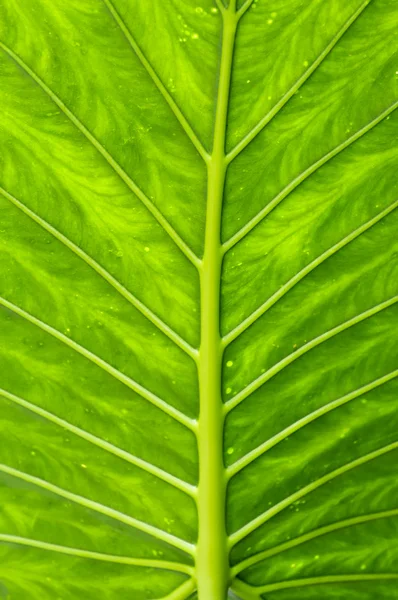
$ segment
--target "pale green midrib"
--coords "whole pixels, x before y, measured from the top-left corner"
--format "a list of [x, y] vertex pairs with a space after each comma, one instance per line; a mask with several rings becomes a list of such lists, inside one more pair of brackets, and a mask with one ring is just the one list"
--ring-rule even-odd
[[367, 231], [392, 212], [398, 207], [398, 200], [396, 200], [379, 213], [343, 238], [338, 242], [326, 250], [297, 273], [276, 292], [254, 311], [236, 327], [223, 337], [223, 343], [226, 347], [242, 334], [283, 297], [298, 283], [329, 258], [341, 250], [361, 235]]
[[201, 345], [199, 355], [198, 371], [200, 392], [200, 413], [198, 427], [199, 471], [198, 504], [199, 525], [196, 564], [197, 587], [199, 600], [225, 600], [230, 579], [229, 556], [226, 522], [226, 479], [223, 455], [224, 415], [221, 392], [222, 362], [223, 351], [220, 327], [220, 296], [222, 259], [221, 240], [221, 217], [227, 164], [225, 148], [228, 108], [235, 36], [238, 19], [236, 15], [236, 0], [231, 1], [228, 9], [222, 9], [223, 25], [221, 58], [212, 154], [208, 164], [208, 185], [204, 256], [200, 272], [201, 298]]
[[65, 104], [35, 72], [25, 63], [23, 59], [5, 44], [0, 41], [0, 48], [26, 72], [32, 79], [51, 99], [71, 122], [85, 137], [99, 153], [120, 178], [142, 203], [185, 256], [194, 266], [198, 267], [201, 263], [199, 258], [182, 238], [157, 207], [131, 178], [98, 140]]
[[298, 500], [316, 490], [331, 481], [350, 471], [359, 467], [388, 453], [398, 450], [398, 440], [382, 447], [345, 464], [317, 479], [284, 499], [271, 508], [265, 511], [251, 521], [229, 536], [229, 544], [231, 548], [250, 534], [254, 532], [272, 518], [284, 510]]
[[20, 406], [56, 425], [70, 432], [84, 440], [125, 461], [156, 477], [160, 480], [183, 492], [191, 497], [195, 498], [197, 489], [196, 487], [162, 469], [99, 437], [67, 421], [44, 409], [6, 390], [0, 388], [0, 397], [2, 396], [11, 402]]
[[386, 511], [362, 515], [339, 521], [320, 527], [298, 537], [258, 553], [246, 559], [235, 565], [232, 569], [232, 574], [235, 576], [246, 569], [257, 564], [266, 559], [282, 553], [314, 539], [344, 529], [368, 523], [382, 519], [387, 519], [393, 517], [398, 516], [398, 508]]
[[361, 574], [333, 575], [299, 579], [274, 583], [252, 588], [260, 594], [268, 592], [307, 586], [318, 585], [331, 584], [380, 581], [398, 580], [398, 573], [363, 573]]
[[139, 520], [113, 508], [67, 490], [42, 479], [4, 464], [0, 464], [0, 472], [7, 474], [15, 478], [52, 493], [57, 496], [68, 500], [76, 504], [130, 526], [178, 549], [193, 557], [194, 554], [194, 545], [182, 539], [159, 528]]
[[63, 554], [93, 560], [141, 567], [145, 567], [179, 572], [192, 575], [193, 567], [179, 563], [167, 561], [128, 557], [121, 555], [114, 555], [85, 550], [78, 548], [49, 543], [25, 537], [5, 534], [0, 534], [0, 542], [10, 543], [35, 548], [41, 550]]
[[197, 424], [195, 420], [188, 417], [183, 413], [147, 389], [137, 382], [120, 371], [92, 352], [76, 342], [64, 334], [23, 309], [0, 296], [0, 304], [52, 336], [97, 366], [143, 398], [186, 427], [192, 431], [196, 432], [197, 428]]
[[389, 308], [398, 302], [398, 296], [395, 296], [367, 310], [314, 338], [299, 348], [294, 352], [288, 355], [250, 383], [232, 398], [224, 404], [224, 409], [227, 414], [234, 408], [249, 397], [253, 393], [272, 378], [283, 370], [296, 360], [314, 348], [326, 342], [330, 339], [337, 335], [384, 310]]
[[148, 60], [131, 32], [111, 1], [112, 0], [103, 0], [113, 18], [118, 25], [124, 36], [151, 79], [161, 94], [181, 126], [187, 136], [199, 154], [206, 163], [209, 158], [209, 155], [190, 124], [177, 104]]
[[398, 370], [395, 370], [345, 395], [324, 405], [293, 423], [246, 454], [227, 468], [227, 477], [231, 478], [254, 461], [272, 448], [298, 431], [330, 412], [360, 397], [398, 377]]
[[152, 323], [158, 329], [195, 361], [197, 360], [198, 350], [192, 346], [175, 331], [161, 319], [133, 294], [126, 288], [108, 271], [82, 249], [43, 218], [29, 208], [22, 202], [0, 186], [0, 193], [15, 206], [64, 245], [94, 270], [123, 297]]
[[398, 101], [388, 107], [370, 122], [368, 123], [343, 142], [331, 150], [297, 176], [284, 188], [262, 209], [255, 215], [238, 231], [225, 242], [222, 244], [223, 253], [227, 252], [247, 235], [287, 197], [291, 193], [301, 185], [308, 178], [319, 169], [335, 157], [341, 152], [345, 150], [376, 126], [398, 108]]
[[359, 17], [372, 0], [365, 0], [362, 4], [343, 25], [327, 46], [303, 74], [282, 97], [277, 103], [243, 138], [227, 155], [227, 159], [228, 163], [232, 162], [270, 122], [280, 111], [290, 99], [301, 87], [309, 78], [330, 53], [343, 36]]

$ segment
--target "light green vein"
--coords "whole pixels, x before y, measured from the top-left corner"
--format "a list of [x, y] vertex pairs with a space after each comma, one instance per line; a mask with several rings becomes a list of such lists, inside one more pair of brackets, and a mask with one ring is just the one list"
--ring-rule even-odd
[[[318, 67], [330, 53], [342, 37], [351, 26], [355, 22], [372, 0], [365, 0], [361, 5], [345, 23], [318, 57], [303, 74], [283, 96], [278, 102], [240, 142], [231, 150], [227, 157], [229, 163], [237, 157], [264, 128], [280, 111], [290, 99], [310, 77]], [[248, 0], [238, 13], [244, 9], [244, 11], [248, 9], [252, 0]]]
[[0, 463], [0, 471], [18, 479], [24, 481], [68, 500], [93, 511], [107, 516], [117, 521], [130, 526], [153, 537], [185, 552], [190, 555], [194, 555], [195, 546], [188, 542], [149, 524], [92, 500], [68, 491], [44, 480], [8, 466]]
[[65, 115], [86, 138], [101, 155], [128, 187], [143, 204], [190, 262], [197, 267], [201, 264], [200, 260], [192, 250], [180, 236], [159, 210], [102, 145], [65, 104], [31, 68], [12, 50], [2, 42], [0, 40], [0, 46], [35, 82], [53, 101]]
[[33, 404], [13, 394], [6, 390], [0, 388], [0, 395], [12, 402], [30, 411], [55, 424], [102, 449], [134, 465], [192, 497], [196, 497], [196, 487], [182, 480], [146, 461], [94, 435], [58, 417], [52, 413]]
[[254, 323], [274, 305], [298, 283], [329, 258], [335, 254], [392, 212], [398, 207], [398, 200], [390, 205], [384, 210], [352, 232], [343, 238], [337, 243], [328, 249], [302, 269], [265, 302], [236, 327], [223, 337], [223, 342], [225, 346], [229, 345], [249, 327]]
[[398, 296], [395, 296], [348, 320], [306, 343], [295, 351], [287, 356], [253, 381], [239, 392], [225, 404], [225, 412], [229, 412], [247, 398], [266, 382], [279, 373], [293, 362], [305, 354], [309, 351], [351, 327], [394, 305], [398, 300]]
[[196, 589], [196, 585], [194, 579], [190, 579], [183, 584], [175, 590], [166, 596], [159, 600], [187, 600]]
[[366, 574], [341, 575], [337, 575], [323, 576], [286, 581], [270, 584], [255, 588], [260, 594], [268, 592], [278, 591], [286, 589], [290, 589], [308, 586], [345, 583], [372, 582], [381, 581], [398, 580], [398, 574], [390, 573], [372, 573]]
[[[251, 6], [253, 4], [253, 0], [246, 0], [246, 1], [237, 12], [238, 19], [242, 18], [242, 17]], [[229, 154], [227, 157], [227, 161], [229, 161]]]
[[230, 547], [232, 547], [259, 528], [268, 521], [298, 500], [309, 494], [329, 482], [346, 473], [388, 453], [398, 449], [398, 442], [393, 442], [354, 460], [326, 474], [287, 497], [271, 508], [267, 510], [235, 532], [229, 538]]
[[284, 552], [317, 538], [340, 530], [359, 525], [368, 523], [382, 519], [398, 516], [398, 509], [394, 509], [387, 511], [363, 515], [333, 523], [329, 525], [318, 528], [289, 541], [256, 554], [242, 561], [233, 567], [231, 571], [232, 575], [235, 576], [246, 569], [259, 563], [266, 559]]
[[259, 593], [255, 591], [255, 588], [238, 579], [235, 579], [232, 584], [231, 588], [233, 592], [234, 592], [243, 600], [261, 600]]
[[193, 568], [188, 565], [166, 561], [137, 558], [106, 554], [95, 552], [54, 544], [48, 543], [38, 540], [17, 536], [4, 534], [0, 534], [0, 542], [15, 544], [38, 549], [92, 560], [142, 567], [146, 567], [173, 571], [188, 574], [192, 574]]
[[190, 418], [157, 396], [129, 377], [124, 374], [96, 355], [46, 323], [0, 296], [0, 304], [11, 311], [30, 322], [60, 341], [99, 367], [132, 390], [143, 398], [192, 431], [196, 431], [196, 421]]
[[218, 8], [221, 11], [219, 12], [224, 12], [226, 7], [225, 6], [222, 0], [215, 0], [215, 3]]
[[157, 88], [170, 108], [181, 126], [199, 154], [206, 163], [209, 159], [209, 156], [196, 134], [179, 107], [148, 60], [133, 36], [131, 32], [110, 0], [103, 0], [109, 11], [122, 32], [125, 38], [129, 44]]
[[30, 209], [23, 203], [8, 192], [4, 188], [0, 187], [0, 193], [15, 206], [58, 240], [67, 247], [80, 258], [96, 272], [133, 306], [138, 310], [155, 326], [195, 361], [197, 360], [198, 350], [194, 348], [164, 322], [144, 304], [130, 292], [115, 278], [104, 268], [83, 250], [36, 213]]
[[326, 414], [375, 389], [392, 380], [398, 376], [398, 369], [382, 377], [377, 379], [366, 385], [342, 397], [330, 402], [295, 422], [281, 431], [277, 434], [245, 455], [226, 469], [227, 478], [231, 478], [266, 452], [288, 437]]
[[398, 101], [389, 107], [373, 120], [326, 154], [300, 174], [292, 181], [272, 200], [251, 219], [235, 234], [223, 244], [223, 252], [225, 253], [241, 240], [269, 214], [295, 189], [299, 187], [304, 181], [320, 168], [368, 132], [394, 111], [398, 106]]

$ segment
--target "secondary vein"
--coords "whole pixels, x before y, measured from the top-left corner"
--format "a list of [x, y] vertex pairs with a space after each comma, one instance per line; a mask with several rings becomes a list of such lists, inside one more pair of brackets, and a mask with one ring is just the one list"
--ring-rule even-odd
[[53, 101], [65, 115], [86, 138], [101, 155], [128, 187], [143, 204], [176, 245], [191, 263], [197, 267], [201, 264], [200, 260], [159, 210], [146, 195], [117, 162], [97, 139], [65, 104], [33, 70], [12, 50], [2, 42], [0, 40], [0, 46], [39, 86]]
[[[254, 0], [246, 0], [239, 10], [237, 11], [237, 15], [238, 19], [241, 19], [242, 17], [252, 5]], [[227, 155], [227, 159], [228, 161], [228, 157]]]
[[33, 476], [4, 464], [0, 464], [0, 471], [21, 480], [43, 489], [93, 511], [107, 516], [115, 520], [128, 525], [153, 537], [185, 552], [190, 555], [194, 555], [194, 546], [188, 542], [158, 528], [105, 505], [68, 491], [47, 481], [37, 477]]
[[261, 514], [232, 534], [229, 538], [230, 547], [234, 546], [239, 542], [252, 533], [268, 521], [298, 500], [316, 490], [327, 483], [348, 472], [363, 465], [388, 453], [398, 449], [398, 442], [393, 442], [358, 458], [326, 474], [300, 489]]
[[240, 562], [232, 568], [232, 573], [234, 577], [246, 569], [263, 561], [269, 558], [289, 550], [314, 539], [344, 529], [391, 517], [398, 516], [398, 509], [388, 510], [377, 513], [371, 513], [332, 523], [326, 526], [320, 527], [286, 542], [258, 553]]
[[257, 589], [260, 594], [275, 591], [315, 585], [363, 582], [369, 581], [370, 582], [375, 581], [398, 580], [398, 574], [394, 573], [364, 573], [362, 574], [333, 575], [291, 580], [264, 585], [253, 589]]
[[[281, 110], [290, 99], [301, 87], [309, 78], [329, 54], [338, 42], [347, 31], [355, 22], [372, 0], [365, 0], [361, 5], [343, 25], [331, 41], [322, 52], [303, 74], [284, 95], [272, 109], [257, 124], [230, 152], [227, 157], [228, 162], [232, 162], [250, 143]], [[240, 10], [244, 12], [248, 9], [252, 2], [248, 0]]]
[[293, 423], [272, 437], [249, 452], [226, 469], [227, 475], [230, 479], [243, 469], [252, 463], [266, 452], [296, 432], [302, 429], [326, 414], [360, 397], [398, 377], [398, 369], [365, 385], [342, 397], [330, 402]]
[[72, 424], [67, 421], [40, 407], [6, 390], [0, 388], [0, 395], [12, 402], [32, 412], [70, 432], [96, 446], [138, 467], [168, 484], [194, 498], [197, 491], [195, 487], [152, 464], [98, 437], [79, 427]]
[[293, 191], [297, 188], [308, 178], [320, 168], [372, 129], [393, 112], [398, 106], [398, 100], [381, 113], [374, 119], [340, 144], [331, 150], [296, 177], [263, 208], [252, 218], [235, 234], [223, 244], [223, 252], [226, 253], [241, 240], [269, 214]]
[[210, 157], [196, 134], [179, 107], [146, 57], [144, 53], [136, 41], [132, 33], [116, 9], [111, 0], [103, 0], [109, 11], [122, 32], [127, 41], [168, 105], [177, 119], [179, 123], [199, 154], [206, 163]]
[[134, 566], [168, 570], [188, 574], [192, 574], [193, 569], [188, 565], [167, 561], [128, 557], [124, 556], [106, 554], [55, 544], [45, 542], [38, 540], [12, 535], [4, 534], [0, 534], [0, 542], [20, 545], [77, 557], [105, 562]]
[[0, 187], [0, 193], [15, 206], [68, 248], [95, 271], [123, 297], [152, 323], [156, 327], [195, 361], [197, 360], [198, 350], [194, 348], [144, 304], [103, 267], [82, 249], [36, 213], [30, 209], [23, 203], [8, 192], [4, 188]]
[[184, 583], [175, 590], [166, 596], [159, 600], [188, 600], [196, 588], [196, 584], [194, 579], [190, 579]]
[[0, 296], [0, 304], [11, 311], [30, 322], [60, 341], [99, 367], [132, 390], [146, 400], [192, 431], [196, 431], [196, 422], [178, 410], [108, 363], [93, 353], [59, 331], [21, 308]]
[[297, 284], [324, 262], [372, 227], [398, 207], [398, 200], [391, 204], [385, 209], [363, 224], [358, 228], [333, 245], [312, 261], [287, 282], [274, 294], [270, 298], [254, 311], [236, 327], [223, 337], [223, 342], [225, 346], [230, 344], [253, 324], [283, 297]]
[[395, 304], [398, 300], [398, 295], [391, 298], [346, 321], [311, 340], [287, 356], [254, 380], [239, 392], [235, 396], [225, 403], [225, 411], [229, 412], [247, 398], [266, 382], [276, 375], [293, 362], [311, 350], [347, 329], [384, 310]]

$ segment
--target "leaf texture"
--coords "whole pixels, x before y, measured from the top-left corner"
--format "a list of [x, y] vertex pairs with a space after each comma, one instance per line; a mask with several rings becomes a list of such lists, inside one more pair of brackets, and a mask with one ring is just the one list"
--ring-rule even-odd
[[398, 239], [398, 149], [397, 4], [392, 0], [169, 0], [34, 0], [2, 0], [0, 14], [0, 598], [19, 600], [227, 600], [392, 600], [398, 597], [397, 359]]

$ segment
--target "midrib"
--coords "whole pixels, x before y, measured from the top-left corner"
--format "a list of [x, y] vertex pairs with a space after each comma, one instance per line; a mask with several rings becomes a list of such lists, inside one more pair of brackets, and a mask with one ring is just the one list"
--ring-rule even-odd
[[225, 600], [230, 577], [226, 523], [226, 477], [223, 458], [224, 415], [221, 392], [222, 378], [222, 359], [223, 351], [220, 330], [220, 292], [222, 259], [221, 236], [221, 217], [227, 164], [225, 145], [229, 96], [235, 35], [237, 25], [236, 0], [231, 0], [228, 9], [223, 12], [223, 34], [219, 81], [212, 154], [208, 161], [207, 211], [204, 255], [200, 273], [201, 297], [201, 343], [199, 360], [200, 414], [198, 435], [199, 457], [199, 479], [198, 502], [199, 531], [196, 566], [198, 600]]

